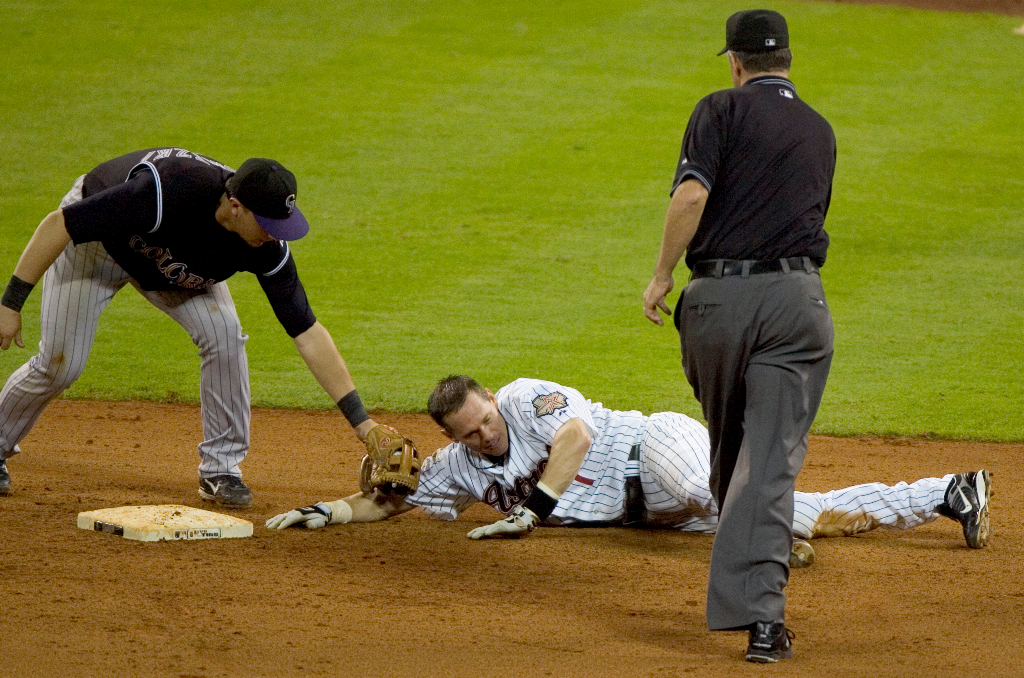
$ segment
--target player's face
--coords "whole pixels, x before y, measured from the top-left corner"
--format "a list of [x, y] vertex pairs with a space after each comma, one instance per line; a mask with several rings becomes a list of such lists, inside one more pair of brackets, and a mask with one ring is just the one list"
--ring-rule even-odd
[[258, 247], [264, 244], [276, 240], [261, 227], [260, 227], [252, 212], [246, 210], [244, 214], [240, 216], [240, 222], [239, 229], [235, 232], [245, 240], [248, 245], [252, 247]]
[[463, 444], [472, 451], [492, 456], [499, 456], [505, 454], [509, 447], [507, 426], [498, 409], [493, 395], [488, 391], [486, 399], [474, 392], [468, 394], [465, 404], [458, 410], [445, 418], [446, 429], [452, 439]]
[[276, 239], [260, 227], [253, 213], [234, 198], [229, 198], [227, 202], [227, 208], [224, 221], [220, 222], [226, 229], [239, 235], [250, 247], [258, 247], [268, 242], [274, 241]]

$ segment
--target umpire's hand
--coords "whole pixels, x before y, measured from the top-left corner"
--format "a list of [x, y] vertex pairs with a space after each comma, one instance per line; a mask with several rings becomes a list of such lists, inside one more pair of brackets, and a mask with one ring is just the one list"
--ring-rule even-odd
[[666, 296], [674, 288], [674, 281], [672, 275], [664, 276], [655, 275], [652, 279], [643, 295], [644, 313], [647, 318], [657, 325], [663, 325], [663, 320], [658, 312], [659, 307], [666, 315], [671, 315], [671, 311], [666, 302]]

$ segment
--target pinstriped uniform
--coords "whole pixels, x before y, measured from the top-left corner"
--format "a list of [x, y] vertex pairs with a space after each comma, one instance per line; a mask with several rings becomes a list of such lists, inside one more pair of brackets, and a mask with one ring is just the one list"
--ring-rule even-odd
[[[182, 325], [196, 345], [201, 361], [201, 399], [204, 440], [199, 447], [201, 476], [240, 475], [239, 466], [249, 447], [250, 397], [244, 334], [227, 285], [222, 280], [201, 290], [144, 290], [109, 254], [99, 241], [69, 244], [43, 277], [40, 352], [12, 374], [0, 394], [0, 454], [8, 457], [20, 451], [17, 445], [36, 422], [48, 402], [69, 387], [83, 371], [95, 337], [99, 316], [120, 289], [130, 282], [148, 301]], [[84, 176], [78, 178], [59, 206], [63, 209], [81, 200]], [[288, 259], [288, 248], [282, 245], [284, 261]]]
[[[709, 487], [709, 435], [702, 424], [682, 414], [667, 412], [647, 416], [635, 411], [612, 411], [588, 400], [574, 389], [537, 379], [519, 379], [499, 390], [495, 396], [499, 410], [509, 429], [509, 453], [496, 459], [473, 452], [461, 443], [452, 443], [424, 461], [418, 488], [405, 502], [422, 508], [433, 518], [452, 520], [473, 503], [484, 502], [505, 514], [524, 502], [543, 472], [556, 430], [573, 417], [585, 422], [594, 440], [574, 481], [561, 497], [547, 522], [554, 525], [584, 522], [616, 522], [624, 518], [625, 478], [630, 472], [630, 448], [639, 444], [639, 474], [643, 489], [647, 524], [665, 526], [688, 531], [714, 533], [719, 514]], [[877, 482], [821, 494], [795, 492], [794, 533], [804, 538], [850, 534], [883, 526], [909, 528], [938, 518], [935, 508], [941, 504], [950, 476], [887, 487]]]
[[794, 522], [794, 535], [804, 538], [851, 535], [880, 527], [907, 529], [935, 520], [940, 514], [935, 510], [943, 501], [946, 490], [952, 478], [952, 474], [939, 478], [925, 478], [909, 484], [902, 481], [891, 487], [880, 483], [868, 483], [823, 493], [795, 493]]

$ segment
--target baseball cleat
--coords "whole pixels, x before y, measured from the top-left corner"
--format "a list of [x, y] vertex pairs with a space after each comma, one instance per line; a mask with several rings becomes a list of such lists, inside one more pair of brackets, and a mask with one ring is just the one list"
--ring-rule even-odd
[[6, 460], [0, 460], [0, 496], [8, 496], [11, 492], [11, 479], [8, 471], [6, 467]]
[[228, 508], [241, 508], [250, 506], [253, 500], [253, 495], [250, 489], [239, 477], [230, 475], [219, 475], [207, 478], [200, 478], [199, 485], [199, 494], [203, 499], [214, 502], [218, 505]]
[[745, 660], [758, 663], [774, 663], [782, 659], [792, 657], [792, 639], [796, 636], [793, 632], [785, 627], [784, 622], [756, 622], [749, 631], [750, 637]]
[[789, 558], [789, 566], [791, 569], [808, 567], [814, 563], [815, 557], [815, 551], [810, 543], [802, 539], [794, 539], [792, 549]]
[[945, 493], [944, 502], [936, 509], [939, 513], [961, 523], [967, 545], [972, 548], [982, 548], [987, 544], [989, 533], [989, 504], [991, 485], [989, 472], [983, 469], [979, 471], [954, 475]]

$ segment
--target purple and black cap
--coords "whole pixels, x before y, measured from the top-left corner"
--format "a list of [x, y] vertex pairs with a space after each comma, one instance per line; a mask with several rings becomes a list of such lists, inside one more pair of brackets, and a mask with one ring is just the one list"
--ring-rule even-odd
[[269, 159], [252, 158], [245, 161], [227, 182], [228, 193], [253, 213], [259, 226], [276, 239], [288, 241], [299, 239], [308, 233], [309, 225], [305, 217], [295, 205], [297, 186], [295, 176], [278, 162]]
[[726, 28], [726, 45], [717, 55], [721, 55], [729, 51], [751, 53], [763, 53], [789, 47], [788, 27], [785, 18], [777, 12], [770, 10], [744, 10], [733, 14], [728, 18]]

